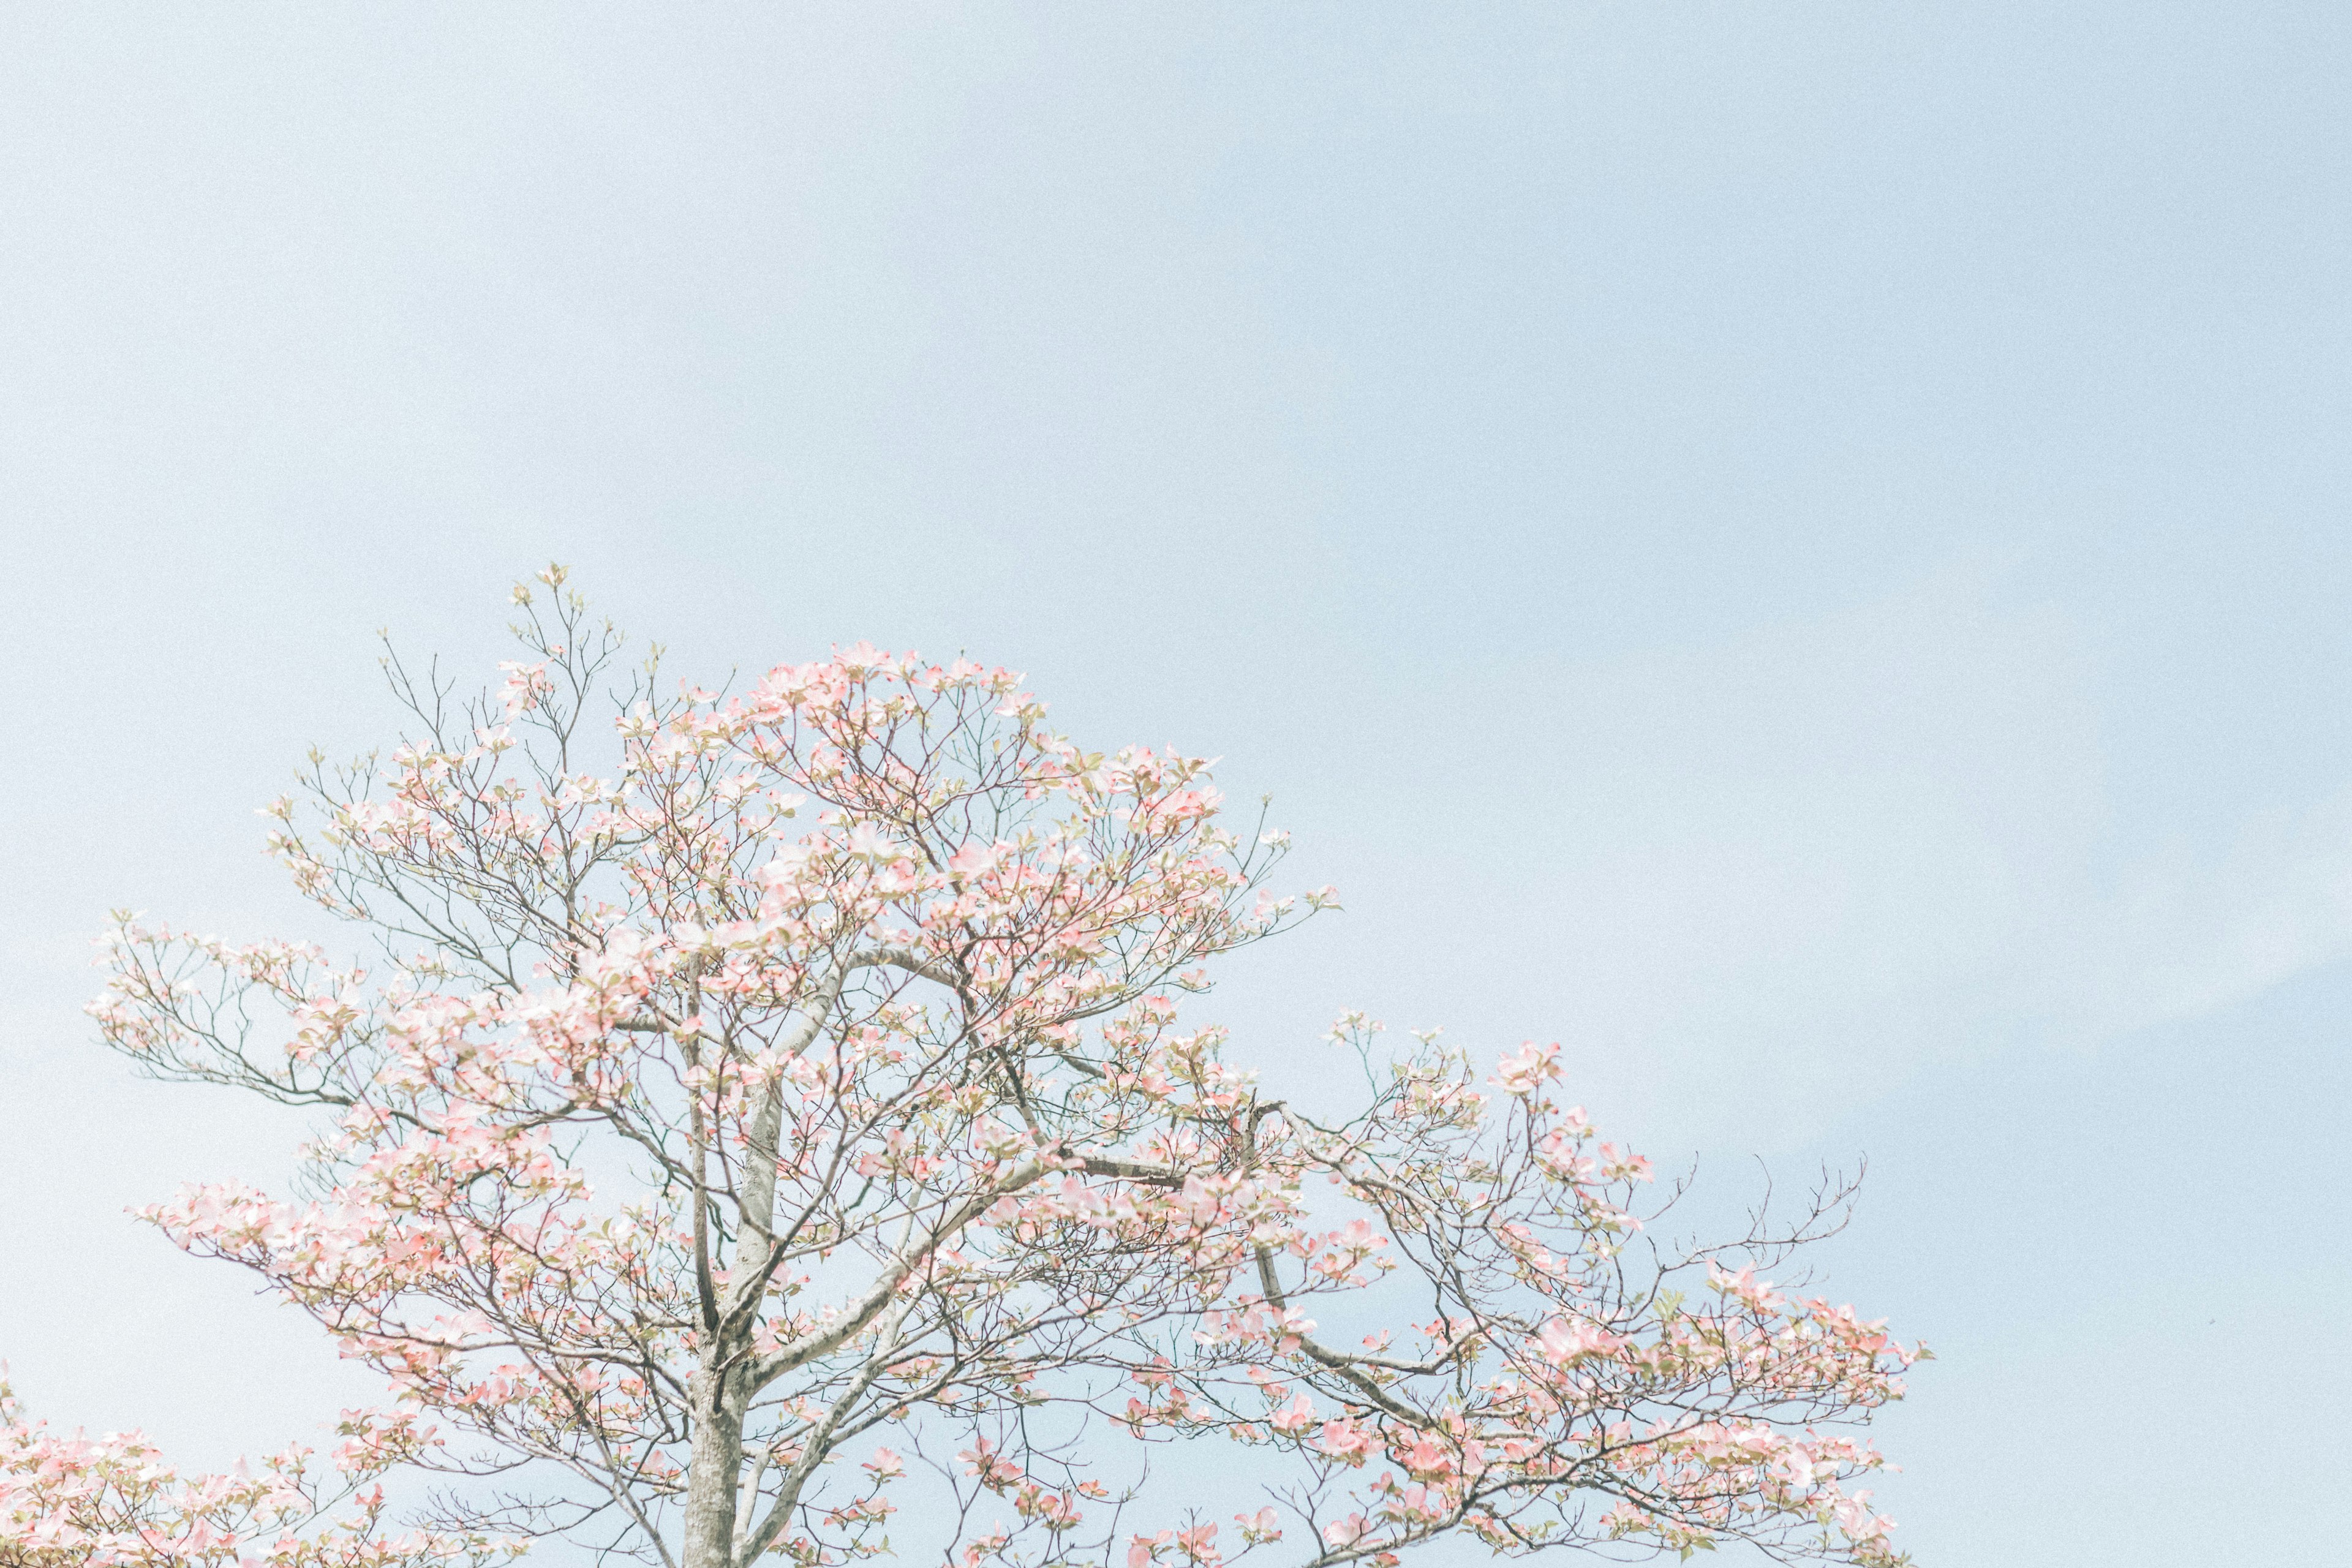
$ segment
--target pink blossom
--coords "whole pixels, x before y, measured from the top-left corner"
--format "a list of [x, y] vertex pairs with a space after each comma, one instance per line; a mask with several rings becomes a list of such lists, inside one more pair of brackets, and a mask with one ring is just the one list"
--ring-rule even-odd
[[1344, 1549], [1354, 1545], [1371, 1531], [1372, 1523], [1360, 1512], [1354, 1512], [1324, 1527], [1323, 1535], [1326, 1542], [1333, 1549]]
[[1559, 1079], [1563, 1071], [1558, 1059], [1561, 1048], [1557, 1042], [1542, 1046], [1531, 1041], [1524, 1044], [1520, 1050], [1502, 1058], [1493, 1082], [1513, 1095], [1523, 1096], [1531, 1095], [1546, 1081]]

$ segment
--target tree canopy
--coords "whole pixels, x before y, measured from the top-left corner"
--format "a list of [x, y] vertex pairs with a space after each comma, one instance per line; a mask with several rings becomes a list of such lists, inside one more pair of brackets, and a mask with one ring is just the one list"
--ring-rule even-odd
[[[390, 1383], [389, 1408], [346, 1418], [341, 1505], [289, 1454], [261, 1480], [172, 1477], [141, 1449], [58, 1437], [8, 1411], [0, 1457], [0, 1549], [30, 1563], [394, 1564], [480, 1559], [542, 1536], [671, 1568], [746, 1568], [772, 1553], [812, 1568], [884, 1552], [937, 1552], [958, 1565], [1388, 1563], [1455, 1531], [1507, 1555], [1560, 1547], [1633, 1556], [1751, 1540], [1777, 1555], [1899, 1563], [1858, 1481], [1883, 1462], [1852, 1428], [1894, 1397], [1914, 1356], [1875, 1321], [1759, 1278], [1840, 1222], [1846, 1186], [1715, 1246], [1668, 1247], [1649, 1166], [1561, 1102], [1559, 1047], [1530, 1043], [1482, 1066], [1433, 1033], [1399, 1047], [1353, 1013], [1319, 1046], [1346, 1066], [1315, 1103], [1266, 1090], [1224, 1028], [1183, 1016], [1223, 956], [1308, 919], [1334, 895], [1277, 891], [1285, 835], [1230, 826], [1204, 761], [1165, 750], [1084, 751], [1007, 670], [854, 647], [720, 691], [666, 685], [551, 568], [515, 592], [522, 655], [472, 700], [387, 661], [415, 726], [387, 755], [341, 767], [313, 758], [300, 795], [273, 803], [270, 845], [305, 894], [365, 938], [341, 959], [304, 942], [233, 942], [122, 918], [96, 1016], [109, 1042], [151, 1074], [242, 1089], [323, 1113], [297, 1194], [199, 1184], [146, 1212], [181, 1247], [249, 1268]], [[397, 1465], [443, 1473], [414, 1529], [392, 1530], [374, 1478]]]

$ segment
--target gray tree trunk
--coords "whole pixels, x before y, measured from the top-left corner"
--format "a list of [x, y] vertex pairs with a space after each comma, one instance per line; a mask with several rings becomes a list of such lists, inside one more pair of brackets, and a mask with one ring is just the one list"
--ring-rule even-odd
[[680, 1568], [732, 1568], [738, 1489], [743, 1457], [742, 1432], [746, 1387], [740, 1367], [730, 1373], [718, 1373], [712, 1365], [720, 1358], [720, 1347], [715, 1344], [706, 1349], [706, 1366], [696, 1375], [695, 1402], [700, 1413], [691, 1452]]

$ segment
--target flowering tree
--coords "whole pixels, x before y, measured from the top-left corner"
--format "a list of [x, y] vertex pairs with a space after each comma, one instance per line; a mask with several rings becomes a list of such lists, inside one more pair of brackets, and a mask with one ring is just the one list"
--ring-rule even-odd
[[[404, 1433], [425, 1419], [467, 1436], [469, 1448], [399, 1453], [456, 1474], [425, 1519], [446, 1550], [550, 1533], [675, 1568], [845, 1563], [917, 1527], [959, 1563], [1209, 1565], [1270, 1549], [1300, 1564], [1392, 1563], [1406, 1548], [1461, 1530], [1505, 1554], [1559, 1545], [1634, 1555], [1750, 1540], [1779, 1555], [1898, 1563], [1855, 1480], [1882, 1462], [1849, 1428], [1899, 1393], [1908, 1351], [1848, 1309], [1781, 1292], [1755, 1274], [1834, 1225], [1843, 1193], [1724, 1247], [1664, 1250], [1635, 1213], [1650, 1169], [1555, 1100], [1558, 1047], [1527, 1046], [1487, 1077], [1433, 1037], [1389, 1056], [1352, 1014], [1332, 1035], [1365, 1066], [1364, 1089], [1325, 1106], [1274, 1097], [1225, 1058], [1223, 1029], [1181, 1026], [1175, 996], [1208, 986], [1207, 964], [1327, 905], [1266, 890], [1284, 837], [1223, 827], [1205, 763], [1169, 752], [1087, 752], [1055, 733], [1009, 672], [856, 649], [773, 672], [733, 695], [657, 689], [651, 662], [616, 685], [619, 643], [551, 569], [516, 593], [525, 653], [497, 692], [466, 704], [387, 664], [420, 728], [383, 762], [310, 771], [308, 810], [276, 802], [271, 844], [307, 896], [378, 939], [364, 970], [297, 942], [243, 945], [121, 921], [98, 1017], [110, 1042], [157, 1076], [228, 1085], [330, 1113], [304, 1203], [233, 1186], [195, 1186], [147, 1215], [188, 1250], [245, 1264], [392, 1381]], [[1132, 1460], [1189, 1438], [1255, 1450], [1172, 1514]], [[39, 1499], [5, 1526], [32, 1542]]]
[[12, 1568], [433, 1568], [459, 1563], [480, 1568], [510, 1553], [482, 1534], [384, 1529], [385, 1494], [374, 1479], [397, 1463], [416, 1458], [431, 1441], [412, 1415], [347, 1414], [331, 1472], [319, 1472], [309, 1450], [296, 1446], [267, 1458], [261, 1472], [183, 1477], [139, 1434], [60, 1435], [24, 1419], [9, 1385], [0, 1379], [0, 1563]]

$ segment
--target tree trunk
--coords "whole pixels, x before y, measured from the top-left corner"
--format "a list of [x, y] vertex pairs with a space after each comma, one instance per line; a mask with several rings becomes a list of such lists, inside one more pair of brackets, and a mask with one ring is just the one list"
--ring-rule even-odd
[[[696, 1405], [701, 1412], [689, 1460], [683, 1546], [678, 1568], [731, 1568], [737, 1510], [737, 1494], [742, 1462], [743, 1400], [736, 1396], [743, 1380], [739, 1373], [720, 1373], [707, 1363], [695, 1380]], [[706, 1352], [715, 1362], [718, 1346]]]

